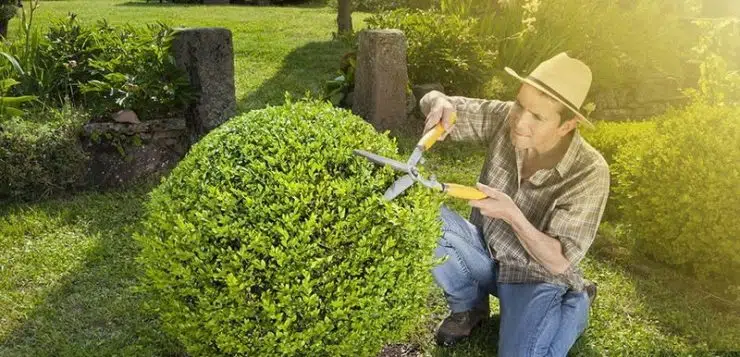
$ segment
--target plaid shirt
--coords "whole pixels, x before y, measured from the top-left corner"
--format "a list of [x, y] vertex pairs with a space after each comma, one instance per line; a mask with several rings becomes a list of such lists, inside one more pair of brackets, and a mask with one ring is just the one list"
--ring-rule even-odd
[[[476, 207], [472, 211], [470, 221], [482, 231], [487, 241], [491, 255], [499, 264], [498, 283], [520, 283], [545, 282], [567, 286], [576, 291], [583, 290], [582, 272], [577, 267], [593, 241], [606, 204], [609, 188], [609, 173], [607, 164], [601, 154], [585, 141], [576, 130], [566, 153], [554, 168], [538, 171], [524, 181], [520, 180], [522, 157], [511, 142], [508, 121], [508, 113], [513, 103], [494, 100], [487, 100], [448, 96], [447, 99], [455, 106], [458, 120], [448, 137], [456, 141], [467, 140], [487, 143], [487, 155], [479, 178], [480, 182], [500, 190], [511, 197], [532, 225], [547, 235], [560, 241], [563, 254], [572, 264], [563, 274], [553, 275], [526, 252], [510, 225], [500, 219], [494, 219], [482, 215]], [[429, 95], [421, 99], [422, 112], [428, 113], [432, 103]]]

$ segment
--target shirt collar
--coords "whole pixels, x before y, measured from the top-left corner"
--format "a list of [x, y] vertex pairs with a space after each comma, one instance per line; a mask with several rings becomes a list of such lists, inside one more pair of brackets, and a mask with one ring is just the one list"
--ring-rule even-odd
[[565, 177], [568, 172], [576, 161], [580, 148], [582, 145], [582, 139], [577, 128], [575, 128], [574, 133], [568, 148], [565, 154], [558, 163], [555, 167], [556, 170], [562, 178]]

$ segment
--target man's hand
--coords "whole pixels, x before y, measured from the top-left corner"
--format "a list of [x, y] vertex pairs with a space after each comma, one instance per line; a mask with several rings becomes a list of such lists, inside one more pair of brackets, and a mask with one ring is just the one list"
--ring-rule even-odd
[[441, 141], [445, 139], [454, 126], [450, 124], [450, 119], [455, 110], [454, 106], [443, 96], [434, 97], [434, 101], [430, 110], [426, 117], [423, 134], [425, 134], [441, 121], [445, 131], [438, 140]]
[[470, 200], [469, 205], [480, 209], [481, 214], [488, 217], [502, 219], [511, 225], [517, 216], [522, 214], [520, 209], [508, 195], [501, 191], [483, 184], [481, 183], [477, 183], [477, 188], [490, 197], [478, 200]]
[[563, 248], [560, 241], [540, 231], [530, 223], [512, 199], [503, 192], [485, 185], [478, 183], [477, 188], [490, 197], [485, 199], [468, 201], [470, 205], [480, 209], [481, 214], [489, 217], [502, 219], [508, 223], [524, 249], [532, 258], [553, 274], [557, 275], [563, 273], [570, 267], [570, 263], [563, 253]]

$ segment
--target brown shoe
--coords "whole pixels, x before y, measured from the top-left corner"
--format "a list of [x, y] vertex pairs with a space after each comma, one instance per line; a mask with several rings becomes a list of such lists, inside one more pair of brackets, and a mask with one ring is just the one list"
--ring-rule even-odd
[[438, 345], [446, 347], [452, 346], [461, 340], [469, 336], [475, 328], [479, 326], [484, 321], [489, 318], [490, 312], [488, 301], [484, 304], [481, 304], [472, 310], [464, 312], [452, 313], [443, 321], [437, 330], [436, 335], [436, 341]]
[[589, 306], [593, 306], [593, 304], [596, 298], [597, 292], [597, 284], [594, 282], [586, 280], [586, 283], [584, 287], [589, 299]]

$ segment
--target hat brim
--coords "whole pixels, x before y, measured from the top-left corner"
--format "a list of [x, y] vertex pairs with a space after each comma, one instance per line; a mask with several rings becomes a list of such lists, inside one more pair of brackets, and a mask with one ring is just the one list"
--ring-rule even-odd
[[565, 106], [578, 117], [580, 121], [584, 122], [589, 128], [594, 128], [594, 125], [576, 108], [570, 104], [564, 101], [557, 96], [548, 89], [533, 81], [526, 78], [520, 76], [512, 69], [508, 67], [504, 67], [505, 71], [509, 74], [516, 78], [520, 81], [528, 84], [536, 88], [550, 97], [556, 100]]

